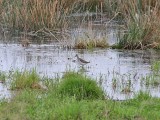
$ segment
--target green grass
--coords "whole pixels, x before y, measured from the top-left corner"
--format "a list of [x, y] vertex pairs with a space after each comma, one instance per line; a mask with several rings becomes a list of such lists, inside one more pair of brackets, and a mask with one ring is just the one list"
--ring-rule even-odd
[[135, 21], [131, 21], [133, 22], [128, 23], [127, 33], [119, 40], [118, 46], [123, 46], [124, 49], [146, 49], [147, 47], [149, 48], [152, 46], [146, 46], [152, 43], [152, 41], [150, 42], [148, 38], [147, 37], [147, 36], [151, 30], [150, 26], [147, 26], [147, 23], [138, 23]]
[[62, 99], [52, 93], [55, 91], [50, 91], [46, 94], [37, 91], [25, 90], [18, 95], [12, 101], [8, 103], [2, 102], [0, 105], [0, 116], [2, 120], [5, 119], [17, 120], [18, 119], [42, 120], [46, 119], [51, 120], [64, 120], [73, 119], [71, 120], [79, 119], [86, 120], [90, 119], [94, 120], [101, 119], [99, 120], [111, 119], [109, 120], [116, 119], [122, 120], [127, 119], [137, 119], [135, 118], [150, 120], [160, 119], [160, 113], [159, 115], [160, 105], [160, 99], [151, 97], [146, 94], [140, 93], [135, 99], [126, 101], [118, 102], [120, 101], [104, 100], [82, 100], [78, 101], [73, 97], [67, 97]]
[[[1, 120], [21, 120], [19, 119], [28, 120], [85, 120], [98, 120], [96, 119], [103, 120], [114, 120], [112, 119], [119, 120], [137, 120], [135, 119], [144, 120], [156, 120], [160, 119], [160, 113], [159, 115], [160, 107], [160, 99], [152, 97], [148, 94], [141, 92], [133, 99], [124, 101], [116, 101], [108, 99], [104, 99], [103, 97], [97, 97], [97, 93], [101, 96], [103, 91], [97, 86], [93, 80], [77, 73], [69, 72], [64, 75], [60, 82], [54, 81], [48, 78], [46, 84], [47, 82], [48, 91], [41, 91], [36, 89], [32, 89], [28, 87], [26, 87], [17, 92], [15, 96], [8, 102], [2, 100], [0, 103], [0, 116]], [[90, 94], [94, 97], [88, 97], [81, 93], [88, 93], [88, 89]], [[95, 98], [95, 91], [101, 92], [97, 92]], [[78, 88], [83, 88], [83, 92], [82, 90]], [[80, 94], [80, 99], [76, 100], [78, 99]], [[94, 87], [96, 91], [93, 90]], [[66, 89], [71, 89], [71, 91]], [[84, 87], [89, 86], [86, 88]]]
[[0, 71], [0, 83], [4, 83], [6, 81], [6, 77], [5, 73]]
[[151, 67], [154, 72], [158, 74], [160, 71], [160, 61], [155, 61], [153, 62]]
[[160, 74], [159, 76], [160, 70], [160, 61], [154, 61], [151, 66], [152, 73], [151, 74], [144, 77], [143, 80], [146, 86], [149, 87], [149, 86], [154, 87], [159, 87], [160, 83]]
[[14, 73], [12, 78], [13, 78], [11, 82], [11, 89], [18, 89], [31, 88], [35, 85], [33, 84], [37, 84], [40, 80], [40, 78], [39, 75], [35, 72], [37, 71], [33, 70], [30, 72], [26, 71], [22, 72], [17, 71]]
[[98, 87], [96, 82], [89, 78], [83, 76], [77, 73], [78, 74], [72, 73], [68, 72], [70, 73], [66, 73], [63, 80], [59, 83], [58, 91], [60, 95], [64, 97], [64, 96], [68, 95], [67, 96], [75, 97], [77, 100], [86, 99], [100, 99], [104, 98], [104, 94], [100, 87]]

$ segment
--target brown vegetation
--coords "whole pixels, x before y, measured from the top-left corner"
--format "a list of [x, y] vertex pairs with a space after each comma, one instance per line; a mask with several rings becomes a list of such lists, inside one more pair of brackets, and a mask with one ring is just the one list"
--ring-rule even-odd
[[76, 12], [75, 10], [84, 6], [87, 8], [86, 6], [88, 6], [88, 8], [96, 4], [99, 4], [99, 1], [95, 0], [84, 0], [86, 1], [80, 0], [67, 0], [67, 3], [66, 0], [20, 0], [11, 0], [13, 1], [0, 0], [0, 22], [5, 24], [6, 23], [11, 28], [27, 31], [33, 31], [38, 30], [42, 28], [53, 28], [66, 27], [68, 24], [69, 20], [66, 19], [66, 16], [73, 12], [73, 11]]
[[[16, 30], [28, 32], [32, 31], [32, 34], [36, 35], [39, 31], [46, 32], [48, 29], [47, 34], [56, 29], [62, 30], [62, 28], [65, 28], [72, 24], [70, 20], [67, 16], [71, 15], [69, 14], [85, 11], [93, 11], [102, 12], [104, 11], [108, 13], [107, 15], [113, 17], [113, 19], [120, 17], [125, 20], [125, 28], [127, 32], [120, 41], [120, 43], [124, 48], [129, 49], [142, 49], [149, 48], [153, 46], [155, 48], [159, 48], [160, 38], [159, 36], [160, 32], [160, 21], [159, 23], [160, 15], [160, 4], [158, 0], [134, 0], [130, 1], [126, 0], [66, 0], [51, 0], [11, 0], [13, 1], [0, 0], [0, 22], [2, 27], [11, 29]], [[79, 46], [83, 47], [80, 41]], [[151, 45], [154, 43], [159, 43], [155, 45]], [[53, 35], [56, 32], [52, 32]]]
[[122, 39], [121, 43], [124, 49], [138, 49], [155, 48], [159, 48], [160, 38], [159, 36], [160, 32], [160, 21], [159, 23], [160, 15], [160, 11], [159, 13], [160, 8], [160, 4], [158, 0], [138, 0], [140, 1], [135, 0], [131, 1], [121, 0], [119, 2], [119, 6], [121, 6], [121, 8], [120, 10], [124, 17], [126, 22], [126, 28], [128, 32], [126, 33]]
[[75, 45], [74, 48], [77, 49], [84, 49], [99, 48], [105, 48], [109, 47], [109, 46], [106, 39], [83, 39], [85, 40], [81, 39], [83, 40], [78, 40]]
[[21, 29], [27, 31], [31, 30], [35, 30], [40, 29], [43, 25], [43, 27], [52, 28], [59, 27], [64, 19], [63, 18], [68, 12], [70, 10], [69, 7], [71, 6], [65, 7], [66, 2], [63, 0], [61, 2], [58, 0], [47, 0], [49, 1], [43, 0], [13, 0], [12, 2], [10, 1], [4, 1], [2, 0], [0, 3], [1, 11], [0, 15], [2, 16], [1, 19], [1, 21], [6, 22], [8, 22], [9, 26], [13, 27], [14, 28]]

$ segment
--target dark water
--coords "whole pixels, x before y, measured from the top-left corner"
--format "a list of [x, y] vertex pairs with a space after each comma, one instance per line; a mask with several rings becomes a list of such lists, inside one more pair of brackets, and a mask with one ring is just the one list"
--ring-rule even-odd
[[[77, 71], [87, 75], [95, 79], [101, 85], [105, 92], [107, 96], [113, 99], [123, 100], [125, 99], [132, 98], [139, 90], [150, 92], [154, 96], [160, 97], [160, 87], [147, 87], [143, 84], [142, 78], [151, 72], [151, 63], [154, 61], [159, 59], [160, 57], [159, 51], [149, 50], [136, 50], [132, 51], [124, 50], [100, 49], [86, 50], [81, 50], [67, 49], [63, 47], [58, 43], [53, 42], [48, 44], [32, 44], [28, 47], [23, 47], [18, 43], [12, 43], [8, 44], [0, 43], [0, 71], [5, 72], [19, 70], [19, 71], [36, 69], [37, 72], [42, 76], [54, 77], [61, 76], [68, 70]], [[115, 32], [116, 34], [117, 29], [105, 27], [104, 24], [100, 26], [96, 24], [91, 27], [84, 27], [85, 25], [78, 28], [73, 28], [71, 32], [71, 41], [66, 41], [70, 43], [73, 42], [79, 37], [87, 37], [83, 34], [86, 33], [92, 37], [97, 38], [102, 36], [107, 37], [110, 44], [114, 44], [116, 41], [116, 37]], [[10, 97], [11, 93], [7, 88], [7, 86], [0, 82], [0, 98], [6, 97]], [[77, 64], [75, 56], [76, 54], [88, 61], [90, 61], [90, 63], [84, 66], [84, 69]], [[123, 92], [127, 88], [131, 89], [127, 94]]]

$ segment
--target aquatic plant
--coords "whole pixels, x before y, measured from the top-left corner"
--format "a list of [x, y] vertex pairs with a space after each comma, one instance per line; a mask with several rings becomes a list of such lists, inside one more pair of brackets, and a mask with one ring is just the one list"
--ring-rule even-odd
[[95, 34], [89, 26], [88, 31], [89, 32], [86, 32], [82, 35], [75, 38], [75, 43], [73, 47], [75, 49], [85, 49], [100, 48], [105, 48], [109, 47], [109, 43], [108, 45], [107, 40], [108, 39], [107, 36], [95, 36]]
[[158, 87], [160, 84], [160, 78], [159, 80], [160, 76], [156, 76], [154, 73], [154, 75], [150, 75], [145, 77], [145, 84], [147, 87], [151, 87], [149, 86], [154, 87]]
[[130, 87], [128, 86], [124, 87], [121, 91], [122, 93], [127, 94], [131, 92], [132, 92]]
[[[63, 0], [61, 2], [57, 0], [52, 1], [52, 0], [47, 1], [43, 0], [38, 1], [34, 0], [18, 0], [6, 1], [2, 0], [0, 3], [1, 9], [1, 14], [0, 12], [1, 18], [1, 23], [8, 25], [8, 27], [10, 27], [16, 30], [29, 31], [35, 31], [45, 27], [48, 28], [54, 28], [62, 25], [63, 24], [64, 24], [65, 17], [69, 11], [69, 7], [71, 10], [72, 8], [68, 3], [68, 6], [66, 6], [66, 2]], [[7, 23], [9, 24], [6, 24]]]
[[0, 71], [0, 83], [4, 83], [6, 80], [6, 76], [4, 72]]
[[117, 87], [117, 80], [118, 79], [114, 78], [112, 80], [112, 87], [114, 91]]
[[33, 88], [37, 88], [39, 89], [40, 87], [38, 83], [39, 83], [40, 79], [39, 75], [37, 74], [35, 70], [30, 71], [32, 72], [25, 71], [21, 72], [18, 71], [14, 72], [13, 76], [12, 77], [11, 85], [11, 89], [18, 89]]
[[132, 89], [131, 79], [130, 81], [130, 79], [128, 80], [127, 81], [124, 85], [122, 82], [123, 86], [122, 84], [122, 88], [121, 92], [125, 94], [132, 92], [131, 88]]
[[156, 21], [158, 21], [160, 17], [159, 11], [160, 9], [160, 5], [158, 1], [159, 0], [152, 0], [154, 1], [146, 0], [139, 0], [127, 1], [123, 0], [118, 4], [122, 7], [121, 12], [123, 15], [126, 22], [125, 24], [126, 28], [126, 31], [123, 37], [119, 39], [119, 45], [117, 45], [122, 47], [120, 48], [129, 49], [140, 49], [155, 48], [159, 48], [160, 44], [159, 46], [160, 39], [158, 34], [160, 33], [160, 28], [159, 30], [160, 23]]
[[[57, 34], [58, 34], [59, 28], [65, 28], [69, 25], [70, 21], [67, 16], [68, 16], [72, 13], [86, 11], [95, 11], [100, 7], [98, 7], [100, 3], [96, 0], [84, 0], [86, 1], [80, 0], [67, 0], [67, 3], [66, 0], [38, 0], [40, 1], [34, 0], [15, 0], [9, 1], [1, 0], [0, 3], [0, 22], [4, 31], [7, 28], [9, 28], [9, 31], [16, 31], [25, 32], [25, 34], [28, 34], [32, 36], [36, 36], [39, 34], [43, 34], [41, 35], [47, 34], [50, 36]], [[46, 31], [46, 29], [48, 30], [50, 31]]]
[[[123, 37], [119, 37], [119, 44], [113, 47], [128, 49], [140, 49], [155, 48], [160, 49], [160, 39], [159, 35], [160, 31], [160, 22], [159, 24], [160, 15], [159, 11], [160, 9], [160, 5], [158, 0], [134, 0], [130, 1], [122, 0], [79, 0], [68, 0], [67, 2], [64, 0], [41, 0], [37, 2], [36, 0], [14, 0], [10, 1], [0, 0], [0, 20], [2, 32], [15, 31], [23, 31], [23, 33], [32, 36], [48, 36], [52, 37], [57, 40], [56, 36], [64, 34], [67, 36], [69, 34], [65, 31], [62, 31], [62, 28], [66, 28], [73, 23], [69, 16], [74, 13], [89, 12], [93, 12], [100, 13], [101, 19], [103, 21], [102, 15], [103, 13], [107, 14], [109, 18], [113, 18], [110, 20], [122, 20], [124, 24], [124, 29], [125, 31]], [[81, 39], [76, 42], [75, 48], [91, 48], [96, 46], [101, 47], [107, 47], [106, 41], [101, 40], [94, 38], [90, 37], [86, 40]], [[83, 20], [80, 22], [84, 22]]]
[[160, 69], [160, 65], [159, 67], [160, 63], [159, 61], [154, 61], [151, 66], [152, 73], [149, 74], [142, 78], [142, 82], [144, 83], [147, 88], [150, 87], [159, 87], [160, 83], [160, 74], [159, 76]]
[[84, 39], [78, 40], [75, 44], [73, 48], [78, 49], [85, 49], [100, 48], [105, 48], [109, 47], [109, 46], [105, 39], [95, 39], [87, 38], [89, 39]]
[[153, 71], [154, 72], [158, 74], [160, 71], [160, 61], [154, 61], [152, 64], [151, 68]]

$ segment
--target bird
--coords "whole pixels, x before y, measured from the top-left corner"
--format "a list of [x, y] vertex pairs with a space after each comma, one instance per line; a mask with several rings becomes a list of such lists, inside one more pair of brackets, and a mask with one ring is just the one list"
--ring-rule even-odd
[[77, 60], [78, 64], [82, 65], [83, 66], [91, 62], [87, 61], [86, 61], [81, 58], [80, 59], [77, 53], [75, 56], [76, 58], [77, 56]]

